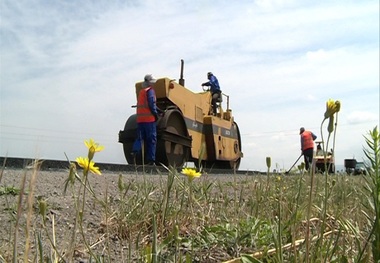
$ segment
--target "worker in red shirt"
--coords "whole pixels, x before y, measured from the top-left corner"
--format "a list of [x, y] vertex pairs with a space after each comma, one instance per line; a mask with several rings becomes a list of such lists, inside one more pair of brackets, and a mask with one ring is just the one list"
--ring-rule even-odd
[[137, 108], [136, 112], [137, 116], [137, 138], [134, 143], [131, 155], [134, 159], [141, 150], [142, 146], [142, 141], [144, 141], [146, 148], [146, 160], [149, 165], [153, 165], [155, 162], [156, 147], [157, 141], [156, 122], [158, 118], [157, 108], [156, 103], [156, 95], [154, 90], [153, 85], [156, 81], [151, 74], [147, 74], [144, 78], [144, 82], [142, 84], [142, 88], [139, 93], [137, 103]]
[[314, 144], [314, 140], [318, 137], [310, 131], [306, 131], [304, 127], [301, 127], [300, 129], [301, 145], [301, 149], [302, 153], [304, 156], [305, 166], [306, 170], [309, 170], [310, 165], [312, 162], [313, 158]]

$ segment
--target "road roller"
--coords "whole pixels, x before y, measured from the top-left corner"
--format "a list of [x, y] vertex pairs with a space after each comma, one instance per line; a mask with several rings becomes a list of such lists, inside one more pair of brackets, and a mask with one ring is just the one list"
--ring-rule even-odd
[[[238, 169], [243, 156], [241, 138], [239, 128], [229, 107], [229, 96], [222, 92], [218, 104], [218, 109], [216, 113], [212, 111], [211, 97], [211, 93], [207, 91], [194, 92], [185, 87], [185, 81], [183, 77], [184, 62], [181, 60], [180, 78], [178, 82], [177, 81], [166, 77], [158, 78], [153, 86], [157, 98], [156, 103], [161, 113], [156, 122], [157, 130], [156, 164], [163, 164], [168, 167], [170, 166], [180, 168], [185, 164], [193, 162], [196, 167], [222, 169]], [[145, 159], [143, 155], [144, 150], [136, 156], [131, 155], [133, 144], [137, 136], [137, 115], [133, 114], [127, 120], [125, 124], [124, 129], [119, 131], [119, 136], [118, 141], [122, 144], [125, 157], [128, 164], [142, 165]], [[135, 83], [136, 99], [142, 87], [142, 81]]]

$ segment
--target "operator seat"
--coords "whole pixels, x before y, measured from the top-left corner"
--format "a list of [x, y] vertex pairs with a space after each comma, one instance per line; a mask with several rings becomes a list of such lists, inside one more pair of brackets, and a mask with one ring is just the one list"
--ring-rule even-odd
[[219, 112], [218, 114], [216, 111], [215, 115], [219, 117], [223, 116], [222, 101], [223, 103], [222, 93], [219, 93], [219, 95], [217, 99], [216, 100], [217, 108]]

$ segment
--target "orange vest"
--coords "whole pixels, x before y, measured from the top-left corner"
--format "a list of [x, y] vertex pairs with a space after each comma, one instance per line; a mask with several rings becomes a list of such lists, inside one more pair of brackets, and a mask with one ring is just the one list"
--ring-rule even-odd
[[301, 137], [303, 141], [303, 149], [301, 150], [311, 149], [309, 148], [314, 148], [314, 144], [312, 135], [310, 131], [304, 131], [301, 135]]
[[148, 90], [152, 88], [150, 87], [143, 89], [140, 90], [137, 103], [137, 123], [155, 122], [155, 119], [153, 114], [152, 114], [148, 104], [147, 95]]

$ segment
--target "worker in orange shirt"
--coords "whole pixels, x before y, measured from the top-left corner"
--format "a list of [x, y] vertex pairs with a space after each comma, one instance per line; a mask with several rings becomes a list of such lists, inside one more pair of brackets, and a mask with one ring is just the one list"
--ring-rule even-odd
[[305, 130], [304, 126], [300, 128], [301, 149], [302, 153], [304, 156], [305, 166], [306, 170], [309, 170], [310, 165], [312, 162], [313, 158], [314, 144], [314, 140], [318, 137], [310, 131]]
[[151, 74], [147, 74], [144, 78], [144, 82], [142, 84], [142, 88], [139, 93], [138, 97], [136, 113], [137, 115], [137, 138], [134, 143], [131, 155], [134, 159], [138, 153], [140, 153], [142, 146], [142, 141], [144, 141], [146, 148], [146, 160], [149, 165], [155, 164], [155, 159], [157, 139], [156, 124], [158, 117], [156, 102], [156, 95], [154, 90], [153, 85], [156, 81]]

